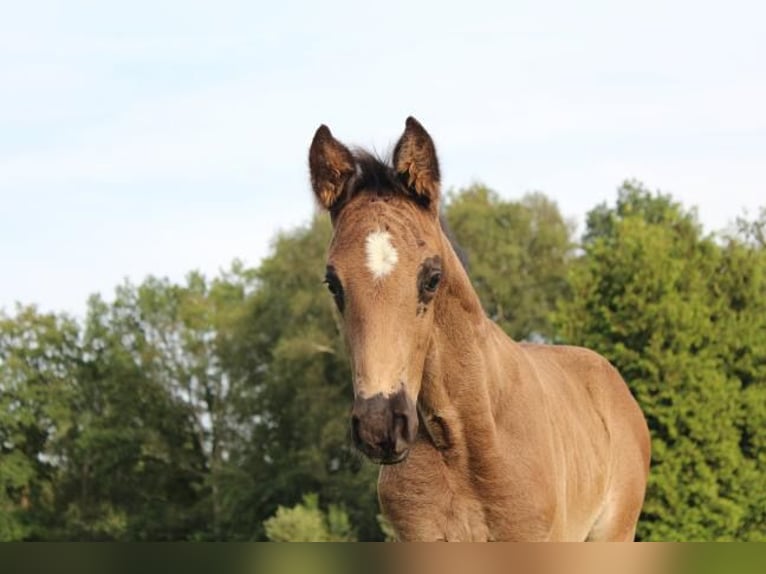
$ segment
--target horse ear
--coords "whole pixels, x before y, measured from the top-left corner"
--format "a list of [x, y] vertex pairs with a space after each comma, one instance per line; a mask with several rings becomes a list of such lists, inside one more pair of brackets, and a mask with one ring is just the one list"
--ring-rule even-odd
[[315, 134], [309, 152], [309, 163], [312, 188], [319, 203], [324, 209], [329, 210], [336, 206], [343, 193], [345, 186], [349, 179], [355, 172], [355, 160], [352, 153], [342, 144], [335, 139], [326, 125], [320, 125]]
[[407, 117], [405, 130], [394, 150], [393, 159], [394, 168], [411, 191], [434, 211], [438, 210], [438, 206], [440, 183], [440, 174], [437, 156], [434, 144], [430, 136], [419, 122], [412, 117]]

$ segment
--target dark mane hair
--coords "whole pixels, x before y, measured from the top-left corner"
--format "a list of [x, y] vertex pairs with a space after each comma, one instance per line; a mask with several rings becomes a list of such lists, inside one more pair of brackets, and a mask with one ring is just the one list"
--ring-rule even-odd
[[364, 190], [373, 191], [378, 194], [399, 194], [415, 200], [414, 195], [408, 190], [402, 177], [397, 174], [392, 166], [389, 158], [382, 158], [362, 149], [356, 149], [353, 154], [356, 161], [356, 172], [349, 183], [347, 193], [349, 198]]
[[[378, 195], [401, 195], [425, 207], [420, 196], [411, 192], [407, 187], [405, 181], [394, 169], [387, 158], [382, 158], [362, 149], [355, 149], [354, 154], [357, 168], [346, 189], [346, 198], [350, 199], [362, 191], [373, 192]], [[455, 251], [464, 269], [468, 272], [468, 257], [466, 252], [458, 243], [442, 211], [439, 216], [441, 227], [451, 245]]]

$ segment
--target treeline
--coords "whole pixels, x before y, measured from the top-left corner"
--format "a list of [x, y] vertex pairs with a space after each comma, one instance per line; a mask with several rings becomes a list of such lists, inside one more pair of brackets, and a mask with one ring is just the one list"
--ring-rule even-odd
[[[237, 262], [213, 279], [192, 272], [182, 284], [155, 278], [119, 286], [111, 303], [93, 295], [83, 321], [25, 306], [0, 314], [0, 540], [241, 540], [314, 538], [332, 540], [383, 540], [386, 526], [378, 517], [375, 468], [352, 449], [348, 428], [351, 391], [347, 359], [330, 298], [323, 288], [324, 254], [330, 235], [329, 221], [319, 216], [306, 226], [276, 238], [272, 254], [254, 269]], [[616, 204], [595, 207], [579, 242], [554, 203], [539, 193], [509, 202], [480, 185], [449, 195], [444, 214], [468, 259], [470, 275], [489, 315], [516, 339], [544, 340], [589, 346], [604, 354], [620, 369], [647, 415], [653, 438], [653, 464], [639, 538], [647, 540], [766, 540], [766, 211], [717, 236], [704, 232], [694, 213], [669, 197], [628, 182], [619, 190]]]

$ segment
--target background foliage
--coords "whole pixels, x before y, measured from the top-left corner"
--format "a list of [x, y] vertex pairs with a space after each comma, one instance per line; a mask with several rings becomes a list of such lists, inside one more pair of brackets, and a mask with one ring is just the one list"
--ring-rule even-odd
[[[254, 269], [237, 262], [212, 280], [192, 271], [182, 284], [151, 277], [138, 286], [127, 282], [117, 288], [112, 302], [93, 296], [82, 320], [21, 305], [0, 314], [0, 540], [384, 540], [388, 528], [379, 518], [375, 490], [376, 469], [350, 447], [347, 418], [351, 395], [347, 359], [330, 299], [323, 288], [324, 252], [330, 236], [329, 222], [320, 215], [306, 226], [276, 238], [271, 256]], [[623, 374], [647, 415], [653, 438], [653, 470], [638, 536], [651, 540], [764, 540], [766, 529], [766, 211], [714, 236], [702, 229], [694, 213], [669, 197], [630, 181], [620, 188], [616, 203], [592, 209], [580, 244], [555, 204], [539, 192], [511, 202], [480, 184], [449, 194], [444, 215], [467, 256], [471, 277], [489, 315], [513, 337], [591, 346], [609, 358]]]

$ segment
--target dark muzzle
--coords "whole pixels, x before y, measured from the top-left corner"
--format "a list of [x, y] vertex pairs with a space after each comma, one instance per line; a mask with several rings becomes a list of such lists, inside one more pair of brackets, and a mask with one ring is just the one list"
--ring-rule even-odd
[[403, 389], [392, 395], [378, 394], [368, 398], [357, 397], [354, 402], [352, 413], [352, 434], [355, 445], [375, 463], [394, 464], [402, 461], [406, 458], [410, 446], [416, 435], [418, 422], [415, 405]]

